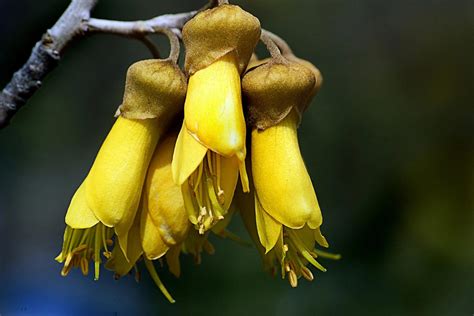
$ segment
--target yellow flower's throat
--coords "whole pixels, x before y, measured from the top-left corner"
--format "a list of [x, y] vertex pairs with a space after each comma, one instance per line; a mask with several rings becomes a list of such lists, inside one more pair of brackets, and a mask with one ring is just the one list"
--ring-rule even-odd
[[67, 276], [71, 269], [74, 267], [80, 268], [83, 274], [87, 275], [89, 271], [89, 262], [94, 260], [94, 279], [98, 281], [101, 259], [101, 253], [102, 249], [106, 250], [102, 254], [106, 258], [110, 258], [111, 252], [107, 249], [113, 245], [112, 237], [114, 236], [113, 229], [99, 223], [90, 228], [84, 229], [74, 229], [67, 225], [65, 231], [62, 252], [54, 259], [60, 263], [64, 263], [64, 267], [61, 271], [61, 276]]
[[209, 150], [199, 166], [182, 186], [182, 191], [185, 204], [190, 220], [195, 226], [199, 233], [203, 234], [218, 222], [223, 219], [227, 211], [224, 207], [225, 201], [225, 196], [226, 192], [222, 189], [221, 182], [221, 156]]

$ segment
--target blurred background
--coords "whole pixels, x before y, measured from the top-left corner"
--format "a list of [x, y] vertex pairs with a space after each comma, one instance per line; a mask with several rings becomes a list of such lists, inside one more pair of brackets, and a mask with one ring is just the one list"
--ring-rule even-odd
[[[474, 29], [474, 1], [427, 0], [411, 1], [273, 0], [233, 1], [259, 17], [263, 26], [286, 39], [297, 55], [316, 64], [324, 74], [324, 86], [305, 115], [300, 131], [300, 144], [324, 214], [323, 230], [331, 245], [331, 251], [343, 254], [341, 261], [323, 261], [329, 272], [316, 272], [314, 282], [300, 281], [298, 289], [292, 289], [286, 281], [264, 274], [256, 249], [243, 247], [227, 240], [213, 240], [216, 250], [214, 256], [204, 256], [202, 265], [196, 266], [190, 256], [182, 258], [183, 272], [180, 280], [171, 276], [166, 269], [159, 269], [162, 279], [177, 300], [177, 304], [169, 304], [144, 272], [138, 285], [132, 277], [114, 281], [111, 272], [103, 270], [99, 283], [74, 271], [66, 279], [60, 276], [61, 265], [52, 260], [60, 251], [64, 226], [64, 215], [72, 195], [88, 171], [99, 148], [114, 120], [113, 115], [122, 98], [126, 70], [133, 61], [151, 57], [141, 42], [108, 35], [97, 35], [74, 43], [66, 53], [59, 66], [45, 81], [43, 87], [15, 117], [10, 126], [0, 132], [0, 315], [31, 314], [103, 314], [254, 315], [472, 315], [474, 311]], [[0, 87], [4, 87], [14, 73], [26, 60], [34, 44], [57, 19], [70, 2], [66, 0], [0, 0]], [[205, 1], [101, 0], [93, 13], [94, 17], [128, 20], [145, 19], [160, 14], [187, 11], [199, 8]], [[233, 231], [249, 240], [238, 215], [231, 225]], [[156, 41], [166, 55], [166, 40], [156, 37]]]

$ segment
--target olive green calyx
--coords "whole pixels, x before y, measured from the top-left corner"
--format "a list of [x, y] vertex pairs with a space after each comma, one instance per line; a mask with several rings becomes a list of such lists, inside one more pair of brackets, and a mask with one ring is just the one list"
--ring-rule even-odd
[[312, 100], [319, 91], [322, 85], [323, 81], [323, 77], [319, 69], [309, 61], [299, 58], [292, 54], [290, 55], [283, 55], [289, 60], [295, 62], [301, 65], [306, 67], [313, 72], [315, 78], [315, 82], [313, 87], [306, 101], [307, 102], [302, 102], [300, 106], [298, 106], [297, 110], [300, 116], [301, 116], [303, 112], [307, 109]]
[[293, 108], [297, 109], [306, 102], [310, 95], [315, 84], [315, 77], [312, 71], [296, 62], [279, 63], [273, 60], [247, 72], [242, 80], [242, 90], [245, 102], [248, 109], [248, 122], [252, 127], [262, 130], [277, 124], [285, 118], [290, 113]]
[[186, 77], [179, 68], [172, 60], [151, 59], [137, 62], [130, 66], [128, 70], [127, 75], [123, 102], [118, 111], [121, 116], [130, 119], [141, 119], [160, 118], [169, 119], [177, 113], [182, 110], [187, 88]]
[[255, 47], [260, 37], [261, 32], [260, 23], [258, 19], [238, 6], [224, 4], [217, 7], [203, 11], [186, 23], [183, 29], [183, 41], [186, 49], [185, 70], [191, 75], [201, 69], [205, 68], [220, 58], [229, 53], [233, 52], [236, 56], [240, 73], [244, 71]]

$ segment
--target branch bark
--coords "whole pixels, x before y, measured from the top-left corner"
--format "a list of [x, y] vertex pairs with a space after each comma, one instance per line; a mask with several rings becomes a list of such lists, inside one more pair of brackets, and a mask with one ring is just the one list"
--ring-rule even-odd
[[[26, 63], [13, 75], [11, 80], [0, 93], [0, 129], [8, 125], [11, 119], [15, 114], [41, 86], [44, 79], [49, 73], [55, 69], [66, 48], [71, 42], [88, 34], [106, 33], [138, 38], [142, 40], [148, 34], [155, 33], [157, 28], [163, 28], [175, 30], [182, 28], [186, 22], [194, 16], [198, 11], [194, 11], [177, 14], [169, 14], [158, 16], [149, 20], [124, 22], [91, 18], [90, 13], [99, 0], [72, 0], [66, 10], [52, 28], [47, 31], [35, 45]], [[212, 6], [215, 1], [210, 1], [207, 7]], [[153, 52], [155, 56], [158, 52]]]

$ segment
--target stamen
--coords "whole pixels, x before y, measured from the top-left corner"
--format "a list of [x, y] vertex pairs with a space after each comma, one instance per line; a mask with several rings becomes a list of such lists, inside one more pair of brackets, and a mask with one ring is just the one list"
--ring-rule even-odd
[[314, 277], [312, 273], [306, 266], [302, 266], [301, 269], [301, 273], [304, 278], [309, 281], [313, 281], [314, 279]]
[[316, 249], [314, 249], [314, 252], [321, 257], [324, 258], [335, 260], [339, 260], [341, 257], [341, 255], [339, 254], [333, 254], [322, 250]]
[[213, 156], [209, 150], [206, 155], [207, 161], [207, 165], [212, 176], [214, 173], [214, 161]]
[[95, 236], [94, 255], [94, 272], [95, 272], [94, 276], [94, 280], [98, 280], [99, 278], [100, 268], [101, 258], [100, 260], [101, 240], [101, 236], [100, 225], [97, 225], [96, 228]]
[[80, 264], [81, 270], [84, 276], [87, 276], [88, 274], [89, 268], [89, 264], [87, 259], [83, 257], [84, 258], [81, 258]]
[[215, 249], [213, 245], [206, 239], [203, 244], [203, 248], [208, 254], [213, 255], [215, 253]]
[[73, 258], [73, 255], [70, 251], [67, 255], [66, 260], [64, 264], [65, 267], [70, 265], [71, 262]]
[[61, 274], [63, 277], [67, 276], [72, 268], [72, 265], [64, 265], [63, 269], [61, 270]]
[[147, 268], [153, 280], [158, 287], [166, 298], [168, 299], [170, 303], [175, 303], [175, 301], [169, 293], [164, 285], [160, 279], [158, 275], [152, 262], [144, 257], [144, 261]]
[[76, 254], [86, 249], [88, 247], [84, 244], [81, 245], [72, 250], [72, 254]]
[[289, 273], [289, 281], [290, 285], [294, 288], [296, 288], [298, 284], [298, 281], [296, 273], [292, 270]]
[[136, 282], [139, 283], [141, 278], [141, 274], [139, 270], [137, 265], [135, 263], [134, 268], [134, 273], [135, 271], [134, 277]]
[[217, 195], [219, 199], [220, 204], [224, 204], [225, 202], [225, 192], [222, 190], [221, 185], [221, 159], [220, 155], [215, 155], [216, 164], [216, 168], [217, 172], [216, 173], [217, 191]]

